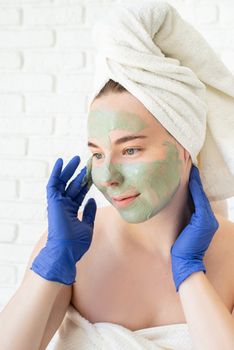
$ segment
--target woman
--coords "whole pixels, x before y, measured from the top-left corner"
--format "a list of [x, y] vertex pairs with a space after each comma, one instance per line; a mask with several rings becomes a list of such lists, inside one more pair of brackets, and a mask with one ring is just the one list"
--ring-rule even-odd
[[[232, 246], [234, 242], [233, 223], [213, 213], [202, 187], [198, 170], [192, 167], [193, 155], [157, 120], [157, 116], [129, 91], [124, 91], [118, 83], [112, 90], [109, 83], [94, 100], [90, 107], [88, 125], [90, 148], [92, 152], [92, 162], [88, 162], [87, 167], [91, 173], [93, 183], [112, 204], [108, 207], [96, 209], [95, 201], [91, 198], [86, 205], [83, 213], [79, 212], [77, 221], [77, 211], [88, 190], [86, 172], [82, 171], [66, 188], [67, 183], [79, 164], [79, 157], [74, 157], [62, 171], [62, 160], [58, 159], [52, 171], [47, 187], [48, 213], [48, 229], [36, 247], [29, 262], [25, 277], [19, 289], [3, 311], [0, 320], [4, 350], [13, 349], [44, 349], [64, 319], [56, 349], [108, 348], [115, 349], [166, 349], [189, 349], [193, 346], [197, 349], [232, 349], [234, 344], [234, 322], [231, 314], [234, 306], [234, 288], [232, 274], [234, 263]], [[117, 139], [134, 134], [142, 134], [142, 138], [119, 144], [114, 143]], [[124, 195], [138, 195], [134, 200], [119, 203], [112, 198]], [[63, 318], [68, 308], [67, 318]], [[14, 320], [10, 319], [14, 312]]]
[[[70, 303], [70, 313], [73, 313], [73, 320], [77, 321], [74, 309], [80, 314], [79, 323], [82, 319], [98, 325], [104, 323], [121, 326], [131, 331], [145, 336], [149, 329], [157, 333], [156, 347], [162, 349], [172, 341], [176, 349], [188, 349], [190, 345], [189, 333], [191, 336], [191, 343], [208, 349], [214, 340], [231, 346], [233, 321], [231, 314], [234, 305], [233, 290], [233, 246], [234, 238], [233, 223], [217, 215], [218, 229], [209, 236], [213, 238], [204, 256], [205, 274], [201, 271], [194, 272], [180, 284], [179, 292], [176, 291], [172, 270], [171, 247], [190, 221], [194, 208], [188, 185], [191, 168], [191, 160], [187, 151], [153, 118], [145, 107], [133, 96], [124, 90], [116, 92], [113, 87], [120, 85], [110, 81], [95, 100], [90, 110], [88, 125], [89, 135], [93, 135], [96, 129], [92, 117], [108, 118], [111, 126], [111, 131], [106, 129], [95, 138], [89, 136], [90, 148], [92, 152], [92, 176], [94, 183], [113, 205], [97, 209], [91, 246], [83, 241], [82, 258], [76, 264], [76, 283], [67, 286], [64, 281], [56, 282], [55, 276], [58, 270], [58, 279], [74, 272], [70, 265], [64, 269], [63, 252], [55, 245], [43, 253], [43, 247], [49, 247], [46, 231], [32, 253], [22, 285], [3, 311], [0, 320], [4, 335], [4, 349], [45, 349], [50, 340], [60, 325]], [[48, 214], [50, 235], [57, 233], [56, 227], [59, 223], [60, 231], [58, 238], [62, 239], [61, 226], [67, 221], [58, 219], [58, 208], [49, 201], [50, 195], [48, 182]], [[136, 126], [142, 128], [141, 132], [146, 138], [136, 139], [117, 145], [113, 141], [129, 134], [128, 125], [129, 114], [136, 122]], [[71, 332], [71, 324], [63, 329], [64, 334], [57, 345], [57, 349], [69, 348], [66, 342], [85, 337], [77, 335], [78, 325]], [[54, 264], [54, 276], [45, 275], [46, 270], [38, 270], [38, 257], [42, 256], [41, 264], [49, 266], [48, 256], [52, 256], [56, 248], [60, 255]], [[111, 197], [117, 194], [141, 194], [135, 199], [124, 204], [113, 201]], [[154, 182], [139, 178], [147, 173], [154, 162], [161, 167], [155, 167]], [[84, 213], [79, 212], [78, 219], [88, 222], [95, 211], [85, 206]], [[158, 337], [162, 329], [167, 329], [167, 336]], [[139, 163], [148, 167], [141, 173]], [[212, 332], [216, 326], [220, 331], [217, 336]], [[123, 129], [116, 129], [121, 118]], [[12, 343], [12, 331], [18, 343]], [[81, 241], [76, 248], [81, 255]], [[18, 321], [24, 312], [24, 323]], [[34, 260], [34, 272], [29, 269]], [[72, 348], [82, 349], [75, 343]], [[77, 186], [78, 177], [72, 181]], [[62, 260], [63, 265], [59, 271], [59, 264]], [[131, 118], [131, 127], [135, 126]], [[14, 320], [10, 317], [14, 311]], [[159, 171], [161, 177], [156, 179]], [[64, 189], [60, 183], [62, 194]], [[153, 193], [161, 193], [159, 197]], [[49, 274], [53, 270], [50, 265]], [[83, 201], [84, 195], [80, 192]]]

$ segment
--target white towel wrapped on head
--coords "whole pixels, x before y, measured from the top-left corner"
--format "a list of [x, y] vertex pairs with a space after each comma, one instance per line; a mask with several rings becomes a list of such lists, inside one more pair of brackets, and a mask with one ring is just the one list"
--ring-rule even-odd
[[166, 2], [162, 1], [151, 0], [128, 4], [123, 3], [111, 5], [109, 10], [95, 24], [93, 28], [93, 42], [97, 49], [95, 73], [93, 89], [89, 102], [89, 107], [95, 97], [109, 79], [119, 82], [147, 108], [151, 113], [191, 155], [192, 162], [199, 167], [204, 189], [210, 201], [217, 201], [226, 199], [234, 196], [234, 77], [200, 33], [180, 16], [176, 9]]

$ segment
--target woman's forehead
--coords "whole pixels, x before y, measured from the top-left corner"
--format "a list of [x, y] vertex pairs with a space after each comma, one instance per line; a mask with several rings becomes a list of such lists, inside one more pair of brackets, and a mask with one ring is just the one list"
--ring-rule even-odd
[[115, 138], [115, 137], [122, 136], [125, 134], [132, 134], [143, 133], [147, 135], [162, 136], [167, 134], [165, 128], [152, 116], [149, 117], [148, 113], [146, 114], [140, 113], [137, 111], [133, 111], [130, 109], [112, 109], [103, 106], [103, 107], [98, 108], [90, 110], [88, 118], [87, 129], [89, 138], [98, 138], [102, 136], [111, 135]]
[[158, 120], [147, 109], [140, 101], [131, 94], [127, 92], [123, 92], [121, 93], [113, 93], [102, 96], [94, 100], [89, 110], [87, 128], [89, 141], [99, 140], [107, 137], [113, 139], [113, 140], [126, 134], [130, 134], [143, 133], [148, 136], [148, 140], [160, 142], [159, 141], [168, 137], [168, 132]]
[[154, 121], [155, 123], [155, 118], [138, 99], [131, 94], [127, 92], [122, 92], [120, 93], [111, 93], [107, 95], [102, 96], [94, 100], [90, 108], [89, 115], [93, 111], [98, 109], [102, 111], [109, 111], [110, 115], [116, 113], [120, 113], [127, 118], [132, 114], [132, 119], [133, 117], [140, 118], [145, 124], [150, 125]]

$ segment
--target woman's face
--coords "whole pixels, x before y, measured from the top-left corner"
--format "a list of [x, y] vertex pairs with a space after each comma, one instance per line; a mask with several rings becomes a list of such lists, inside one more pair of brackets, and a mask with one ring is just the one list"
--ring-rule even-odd
[[[141, 102], [132, 95], [126, 92], [115, 94], [110, 94], [94, 100], [89, 112], [88, 121], [88, 144], [92, 153], [91, 170], [92, 181], [110, 203], [117, 209], [124, 220], [130, 223], [138, 223], [146, 221], [157, 214], [169, 203], [176, 192], [180, 184], [183, 163], [181, 159], [180, 146], [161, 124], [157, 121]], [[135, 195], [139, 194], [134, 200], [122, 206], [115, 202], [112, 197]], [[121, 139], [128, 136], [135, 137], [131, 139]]]

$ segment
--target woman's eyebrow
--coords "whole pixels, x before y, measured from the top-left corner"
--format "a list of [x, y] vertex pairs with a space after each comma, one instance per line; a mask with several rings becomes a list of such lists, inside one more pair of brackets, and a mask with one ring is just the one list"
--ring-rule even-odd
[[[149, 137], [145, 135], [127, 135], [129, 136], [125, 136], [118, 139], [113, 143], [116, 145], [118, 145], [126, 142], [131, 140], [140, 139], [145, 139]], [[90, 147], [97, 148], [98, 148], [98, 146], [92, 142], [89, 141], [87, 145]]]

